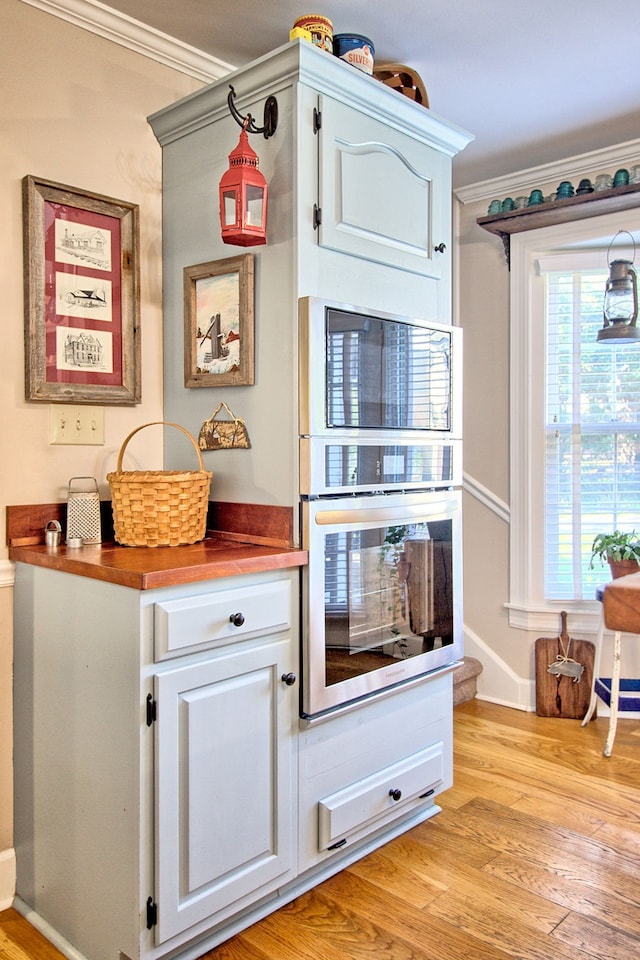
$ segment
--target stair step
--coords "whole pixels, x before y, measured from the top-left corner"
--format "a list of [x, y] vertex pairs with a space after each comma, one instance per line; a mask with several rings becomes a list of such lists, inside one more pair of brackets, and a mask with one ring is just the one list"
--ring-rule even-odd
[[454, 706], [475, 698], [477, 690], [477, 677], [482, 671], [482, 665], [480, 661], [472, 657], [464, 657], [462, 663], [454, 670], [453, 679], [453, 698]]

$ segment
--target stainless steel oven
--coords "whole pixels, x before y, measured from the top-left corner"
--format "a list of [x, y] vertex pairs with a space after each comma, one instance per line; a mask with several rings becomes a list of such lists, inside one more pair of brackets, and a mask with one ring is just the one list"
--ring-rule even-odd
[[383, 691], [452, 663], [462, 657], [461, 493], [455, 489], [434, 491], [316, 499], [303, 501], [303, 537], [309, 551], [309, 563], [304, 571], [302, 716], [313, 717]]
[[461, 476], [462, 472], [461, 331], [455, 328], [308, 298], [300, 303], [300, 483], [303, 545], [309, 550], [309, 563], [303, 574], [302, 716], [310, 720], [449, 667], [462, 656]]

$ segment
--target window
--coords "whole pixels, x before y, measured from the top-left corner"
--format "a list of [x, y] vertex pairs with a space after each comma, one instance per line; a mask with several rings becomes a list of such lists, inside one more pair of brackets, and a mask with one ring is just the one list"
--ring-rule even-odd
[[[595, 342], [601, 324], [608, 247], [618, 230], [628, 230], [638, 236], [637, 213], [625, 212], [524, 232], [511, 237], [511, 390], [510, 455], [511, 510], [509, 623], [516, 628], [557, 632], [559, 609], [572, 613], [572, 630], [592, 632], [599, 609], [594, 589], [610, 575], [598, 565], [592, 572], [588, 569], [591, 543], [596, 533], [616, 527], [640, 530], [640, 345], [614, 345]], [[628, 242], [620, 256], [628, 256]]]
[[603, 577], [599, 562], [594, 570], [588, 569], [593, 535], [618, 529], [631, 530], [640, 522], [640, 344], [597, 343], [596, 336], [602, 325], [603, 292], [609, 271], [581, 269], [586, 255], [577, 253], [573, 269], [545, 271], [545, 434], [545, 598], [555, 600], [592, 598]]

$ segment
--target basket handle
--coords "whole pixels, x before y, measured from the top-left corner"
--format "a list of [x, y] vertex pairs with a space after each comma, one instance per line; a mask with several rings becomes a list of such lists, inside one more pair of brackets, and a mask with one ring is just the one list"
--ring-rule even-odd
[[207, 421], [209, 423], [213, 421], [218, 413], [224, 408], [231, 419], [229, 422], [244, 422], [241, 418], [237, 417], [230, 408], [224, 401], [220, 401], [215, 409], [209, 417]]
[[154, 425], [172, 426], [184, 433], [192, 443], [198, 457], [200, 471], [204, 471], [204, 466], [203, 459], [196, 441], [189, 431], [178, 424], [165, 421], [153, 421], [139, 426], [129, 433], [123, 442], [121, 446], [117, 462], [116, 470], [119, 474], [121, 472], [122, 462], [125, 450], [129, 442], [135, 434], [146, 427]]

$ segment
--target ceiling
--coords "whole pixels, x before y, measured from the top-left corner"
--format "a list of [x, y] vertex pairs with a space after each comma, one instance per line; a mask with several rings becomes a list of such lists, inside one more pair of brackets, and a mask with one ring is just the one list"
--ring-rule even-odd
[[398, 5], [374, 0], [324, 0], [308, 9], [295, 0], [109, 0], [108, 6], [233, 66], [241, 66], [287, 42], [289, 30], [299, 15], [318, 11], [332, 20], [335, 32], [357, 32], [372, 39], [377, 61], [403, 63], [418, 71], [426, 87], [432, 110], [475, 135], [475, 139], [454, 161], [454, 186], [458, 187], [640, 138], [640, 3], [620, 4], [613, 13], [601, 0], [432, 0], [399, 0]]

